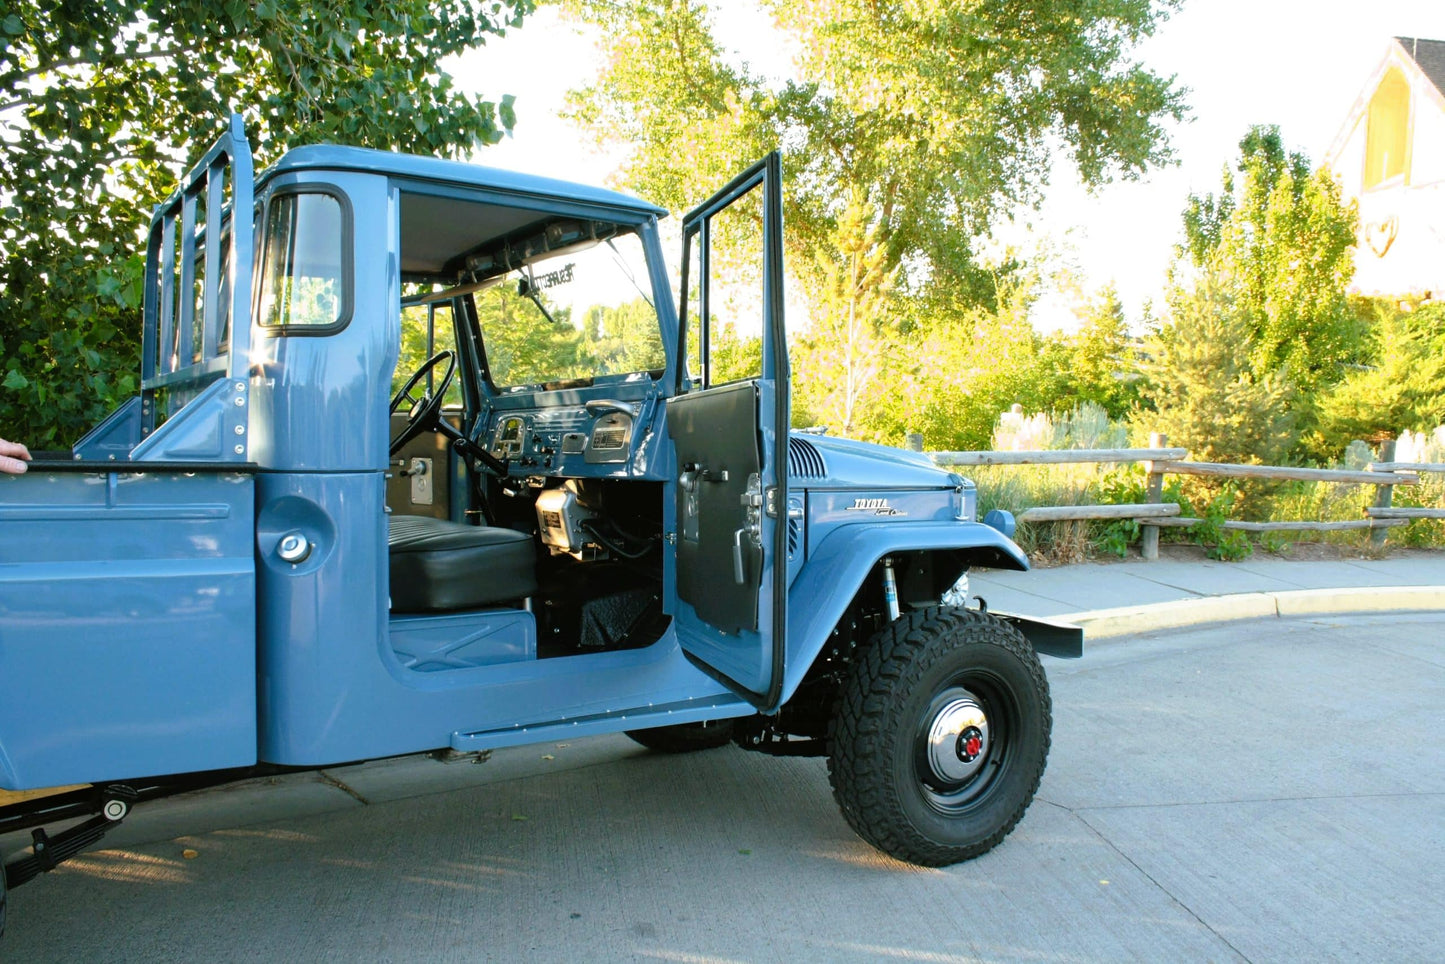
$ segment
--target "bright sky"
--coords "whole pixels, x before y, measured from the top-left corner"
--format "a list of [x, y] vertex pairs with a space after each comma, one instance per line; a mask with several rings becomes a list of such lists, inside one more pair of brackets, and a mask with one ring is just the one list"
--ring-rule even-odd
[[[1091, 197], [1078, 185], [1071, 168], [1060, 165], [1042, 211], [1017, 211], [1015, 227], [1000, 232], [1009, 242], [1049, 250], [1081, 276], [1086, 291], [1115, 282], [1131, 321], [1137, 321], [1146, 300], [1158, 304], [1174, 245], [1180, 240], [1180, 214], [1190, 192], [1218, 191], [1222, 167], [1235, 156], [1238, 141], [1252, 123], [1278, 124], [1288, 146], [1319, 162], [1393, 35], [1445, 39], [1445, 0], [1188, 0], [1139, 51], [1141, 58], [1157, 72], [1174, 74], [1187, 89], [1191, 119], [1170, 129], [1179, 165], [1155, 172], [1142, 182], [1111, 185]], [[507, 91], [518, 95], [516, 136], [478, 154], [478, 162], [593, 183], [608, 183], [621, 154], [600, 154], [579, 131], [558, 116], [567, 90], [594, 78], [600, 54], [593, 40], [579, 34], [547, 7], [511, 35], [465, 57], [452, 68], [460, 83], [493, 98]], [[767, 20], [749, 0], [716, 3], [719, 40], [764, 73], [775, 74], [787, 69], [788, 53]], [[1073, 326], [1069, 296], [1046, 298], [1036, 311], [1036, 325], [1045, 329]]]

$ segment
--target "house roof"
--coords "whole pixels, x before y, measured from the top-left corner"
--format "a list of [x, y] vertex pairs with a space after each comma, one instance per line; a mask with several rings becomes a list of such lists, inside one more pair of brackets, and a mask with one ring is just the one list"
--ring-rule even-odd
[[1438, 91], [1445, 95], [1445, 41], [1403, 37], [1395, 37], [1396, 41], [1412, 58]]
[[1428, 86], [1421, 85], [1421, 90], [1445, 108], [1445, 41], [1407, 37], [1394, 37], [1380, 62], [1360, 93], [1322, 159], [1323, 165], [1334, 168], [1347, 144], [1352, 132], [1367, 112], [1371, 98], [1389, 69], [1394, 65], [1409, 74], [1421, 76], [1428, 82]]

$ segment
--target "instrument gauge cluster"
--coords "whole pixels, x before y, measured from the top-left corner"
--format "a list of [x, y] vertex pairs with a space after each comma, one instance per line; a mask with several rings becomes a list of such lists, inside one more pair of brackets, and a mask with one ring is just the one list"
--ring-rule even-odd
[[493, 438], [492, 453], [495, 457], [503, 459], [516, 458], [522, 454], [527, 433], [526, 419], [519, 416], [509, 416], [499, 419]]
[[585, 476], [614, 471], [601, 466], [626, 465], [633, 456], [641, 405], [607, 399], [590, 401], [582, 406], [558, 406], [520, 412], [499, 412], [486, 437], [487, 449], [495, 458], [510, 463], [509, 471], [520, 476], [557, 474]]

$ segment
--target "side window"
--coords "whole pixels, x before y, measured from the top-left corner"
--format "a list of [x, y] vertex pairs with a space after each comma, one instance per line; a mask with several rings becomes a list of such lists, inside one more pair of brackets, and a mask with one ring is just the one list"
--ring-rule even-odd
[[300, 192], [274, 195], [266, 206], [259, 318], [263, 328], [317, 332], [341, 327], [349, 320], [348, 261], [349, 225], [340, 199], [328, 193]]
[[[763, 236], [763, 187], [760, 183], [707, 220], [706, 265], [701, 262], [700, 233], [689, 238], [688, 308], [686, 339], [688, 376], [708, 387], [761, 376], [764, 305], [763, 272], [765, 264]], [[702, 288], [708, 292], [705, 303], [700, 297]], [[700, 285], [705, 270], [707, 285]]]
[[[444, 350], [458, 351], [458, 347], [452, 302], [444, 301], [403, 307], [401, 315], [402, 328], [400, 354], [393, 377], [392, 394], [396, 393], [412, 375], [435, 353]], [[460, 377], [453, 380], [443, 403], [444, 408], [461, 408], [464, 404]], [[432, 373], [437, 377], [446, 370], [444, 364]], [[434, 385], [428, 383], [425, 387], [429, 394]]]

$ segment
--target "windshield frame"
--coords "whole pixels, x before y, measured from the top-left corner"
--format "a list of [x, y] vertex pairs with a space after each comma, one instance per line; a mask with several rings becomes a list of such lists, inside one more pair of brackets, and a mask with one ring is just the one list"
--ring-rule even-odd
[[[519, 191], [500, 185], [466, 185], [395, 174], [389, 180], [390, 195], [394, 205], [393, 226], [396, 257], [405, 265], [405, 238], [403, 210], [411, 198], [437, 205], [492, 207], [531, 215], [526, 222], [533, 233], [549, 221], [571, 218], [616, 224], [620, 232], [635, 233], [641, 241], [647, 274], [636, 278], [638, 285], [649, 291], [658, 321], [668, 374], [677, 361], [677, 326], [671, 279], [659, 229], [659, 219], [669, 216], [665, 210], [642, 204], [614, 204], [593, 199], [585, 185], [546, 182], [558, 191]], [[419, 270], [402, 267], [400, 281], [435, 285], [436, 290], [426, 295], [414, 295], [406, 300], [411, 305], [424, 298], [455, 298], [462, 309], [458, 316], [477, 348], [473, 371], [480, 394], [508, 406], [527, 396], [496, 389], [481, 346], [481, 334], [460, 259], [452, 258], [431, 268]], [[473, 252], [502, 241], [506, 235], [499, 233], [467, 250]], [[616, 383], [617, 376], [601, 376], [594, 380], [600, 384]], [[660, 382], [663, 394], [671, 394], [667, 377]], [[574, 188], [583, 193], [577, 197], [559, 190]], [[643, 383], [653, 387], [660, 383], [649, 376]], [[395, 310], [399, 317], [401, 297], [398, 291]], [[505, 234], [525, 234], [526, 228]], [[536, 391], [557, 391], [544, 386]]]
[[[673, 355], [668, 345], [666, 321], [659, 307], [653, 253], [644, 224], [634, 225], [605, 220], [556, 218], [539, 230], [535, 225], [518, 237], [501, 239], [487, 246], [489, 250], [468, 255], [468, 266], [479, 265], [467, 273], [482, 278], [423, 298], [460, 297], [480, 337], [482, 365], [481, 374], [489, 389], [498, 397], [590, 387], [594, 385], [663, 380], [669, 369]], [[630, 284], [638, 297], [609, 308], [621, 308], [640, 300], [646, 304], [657, 332], [657, 364], [643, 369], [594, 370], [584, 374], [547, 373], [545, 378], [500, 382], [494, 373], [491, 348], [499, 339], [490, 333], [477, 303], [478, 297], [508, 285], [517, 285], [516, 301], [528, 304], [526, 309], [552, 324], [559, 324], [551, 311], [533, 298], [550, 286], [543, 280], [571, 268], [575, 262], [561, 263], [567, 256], [610, 249], [616, 280]], [[575, 240], [562, 246], [529, 252], [527, 243], [572, 220], [590, 228]], [[618, 239], [635, 236], [640, 264], [629, 264], [629, 258], [615, 246]], [[577, 318], [566, 321], [581, 331]]]

